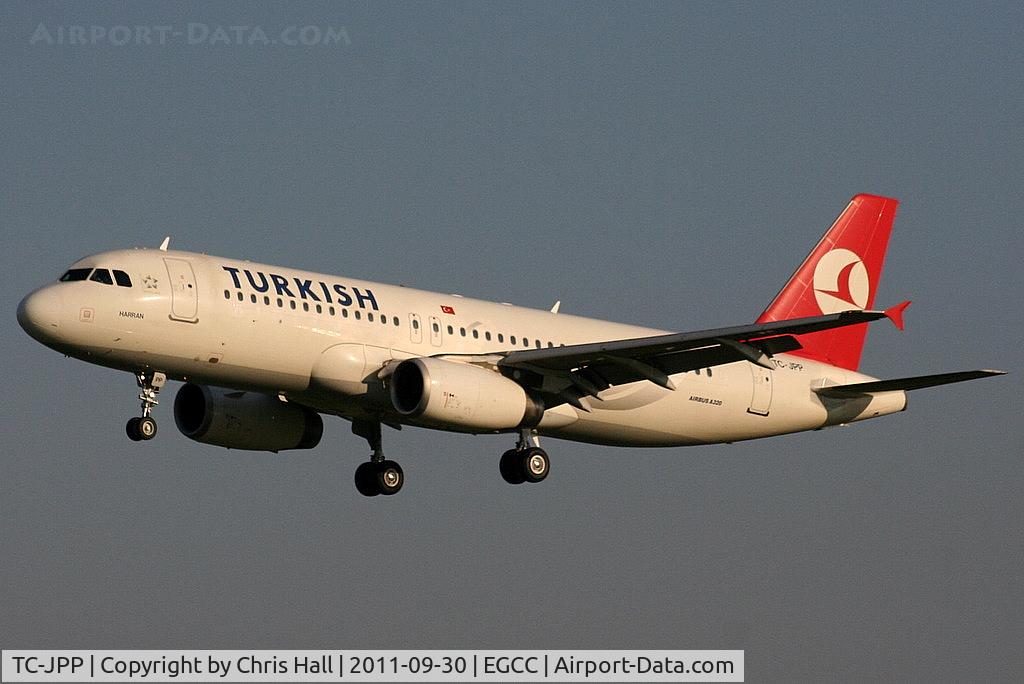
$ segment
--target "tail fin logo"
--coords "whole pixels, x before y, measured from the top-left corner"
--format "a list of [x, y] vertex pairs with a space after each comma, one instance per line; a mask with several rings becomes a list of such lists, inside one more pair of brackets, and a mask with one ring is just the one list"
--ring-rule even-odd
[[859, 256], [850, 250], [840, 248], [829, 251], [820, 258], [815, 268], [813, 281], [814, 293], [820, 311], [825, 315], [853, 309], [864, 309], [868, 304], [870, 287], [867, 269]]

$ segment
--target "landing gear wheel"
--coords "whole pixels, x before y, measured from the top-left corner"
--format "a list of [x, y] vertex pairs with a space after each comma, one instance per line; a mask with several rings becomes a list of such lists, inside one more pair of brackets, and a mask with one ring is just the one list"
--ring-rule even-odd
[[376, 482], [379, 493], [385, 495], [392, 495], [397, 493], [402, 487], [404, 483], [404, 473], [401, 467], [394, 461], [386, 460], [376, 465]]
[[371, 497], [380, 494], [377, 486], [376, 471], [376, 464], [372, 462], [364, 462], [359, 465], [356, 470], [354, 479], [356, 488], [363, 496]]
[[538, 447], [532, 447], [524, 450], [521, 456], [521, 461], [522, 475], [529, 483], [536, 483], [545, 479], [550, 471], [550, 461], [545, 451]]
[[521, 456], [521, 452], [515, 449], [512, 449], [505, 452], [501, 457], [499, 464], [499, 469], [502, 477], [507, 483], [515, 485], [520, 484], [526, 481], [523, 471]]
[[157, 423], [151, 416], [145, 416], [137, 419], [136, 430], [141, 440], [146, 441], [153, 439], [157, 432]]
[[153, 439], [157, 433], [157, 423], [151, 416], [152, 409], [159, 403], [156, 398], [158, 394], [165, 384], [167, 379], [165, 374], [159, 371], [145, 370], [136, 373], [136, 381], [141, 391], [139, 397], [143, 416], [131, 418], [126, 425], [126, 434], [133, 441], [147, 441]]
[[139, 431], [139, 423], [141, 419], [140, 417], [133, 417], [127, 421], [125, 429], [129, 439], [133, 441], [140, 441], [143, 439]]
[[372, 451], [371, 460], [363, 463], [357, 467], [355, 475], [355, 484], [358, 491], [365, 496], [388, 495], [393, 495], [400, 491], [404, 483], [404, 473], [402, 469], [396, 462], [384, 459], [381, 442], [381, 422], [372, 420], [353, 420], [352, 427], [353, 433], [367, 440]]

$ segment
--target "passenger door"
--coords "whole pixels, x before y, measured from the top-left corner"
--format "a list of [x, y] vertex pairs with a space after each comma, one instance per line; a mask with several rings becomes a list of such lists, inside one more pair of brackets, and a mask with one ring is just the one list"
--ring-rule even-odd
[[753, 414], [765, 416], [769, 414], [770, 407], [773, 395], [773, 371], [758, 365], [748, 363], [752, 372], [753, 389], [750, 407], [748, 408], [748, 412]]
[[164, 258], [165, 263], [168, 273], [171, 292], [171, 312], [170, 316], [174, 321], [197, 322], [198, 300], [198, 295], [195, 277], [191, 264], [187, 260], [172, 258]]

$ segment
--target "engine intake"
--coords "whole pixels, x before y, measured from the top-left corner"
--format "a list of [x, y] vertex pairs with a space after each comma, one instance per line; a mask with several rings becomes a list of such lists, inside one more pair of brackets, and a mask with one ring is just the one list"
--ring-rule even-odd
[[239, 391], [186, 383], [177, 393], [174, 404], [174, 418], [179, 431], [187, 437], [199, 442], [235, 449], [277, 452], [290, 449], [311, 449], [319, 443], [323, 432], [323, 423], [319, 414], [305, 407], [283, 402], [274, 396], [252, 392]]
[[403, 361], [396, 367], [390, 379], [390, 393], [393, 406], [400, 415], [439, 427], [466, 432], [495, 431], [536, 426], [543, 416], [544, 406], [528, 394], [520, 385], [496, 372], [478, 366], [432, 358], [415, 358]]

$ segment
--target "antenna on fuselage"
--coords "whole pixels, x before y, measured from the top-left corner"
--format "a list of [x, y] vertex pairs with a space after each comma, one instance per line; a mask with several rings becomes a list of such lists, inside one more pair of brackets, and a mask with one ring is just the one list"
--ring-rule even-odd
[[160, 245], [159, 248], [160, 251], [167, 251], [169, 246], [170, 236], [166, 236]]
[[561, 301], [559, 300], [554, 303], [549, 312], [557, 314], [559, 312]]

